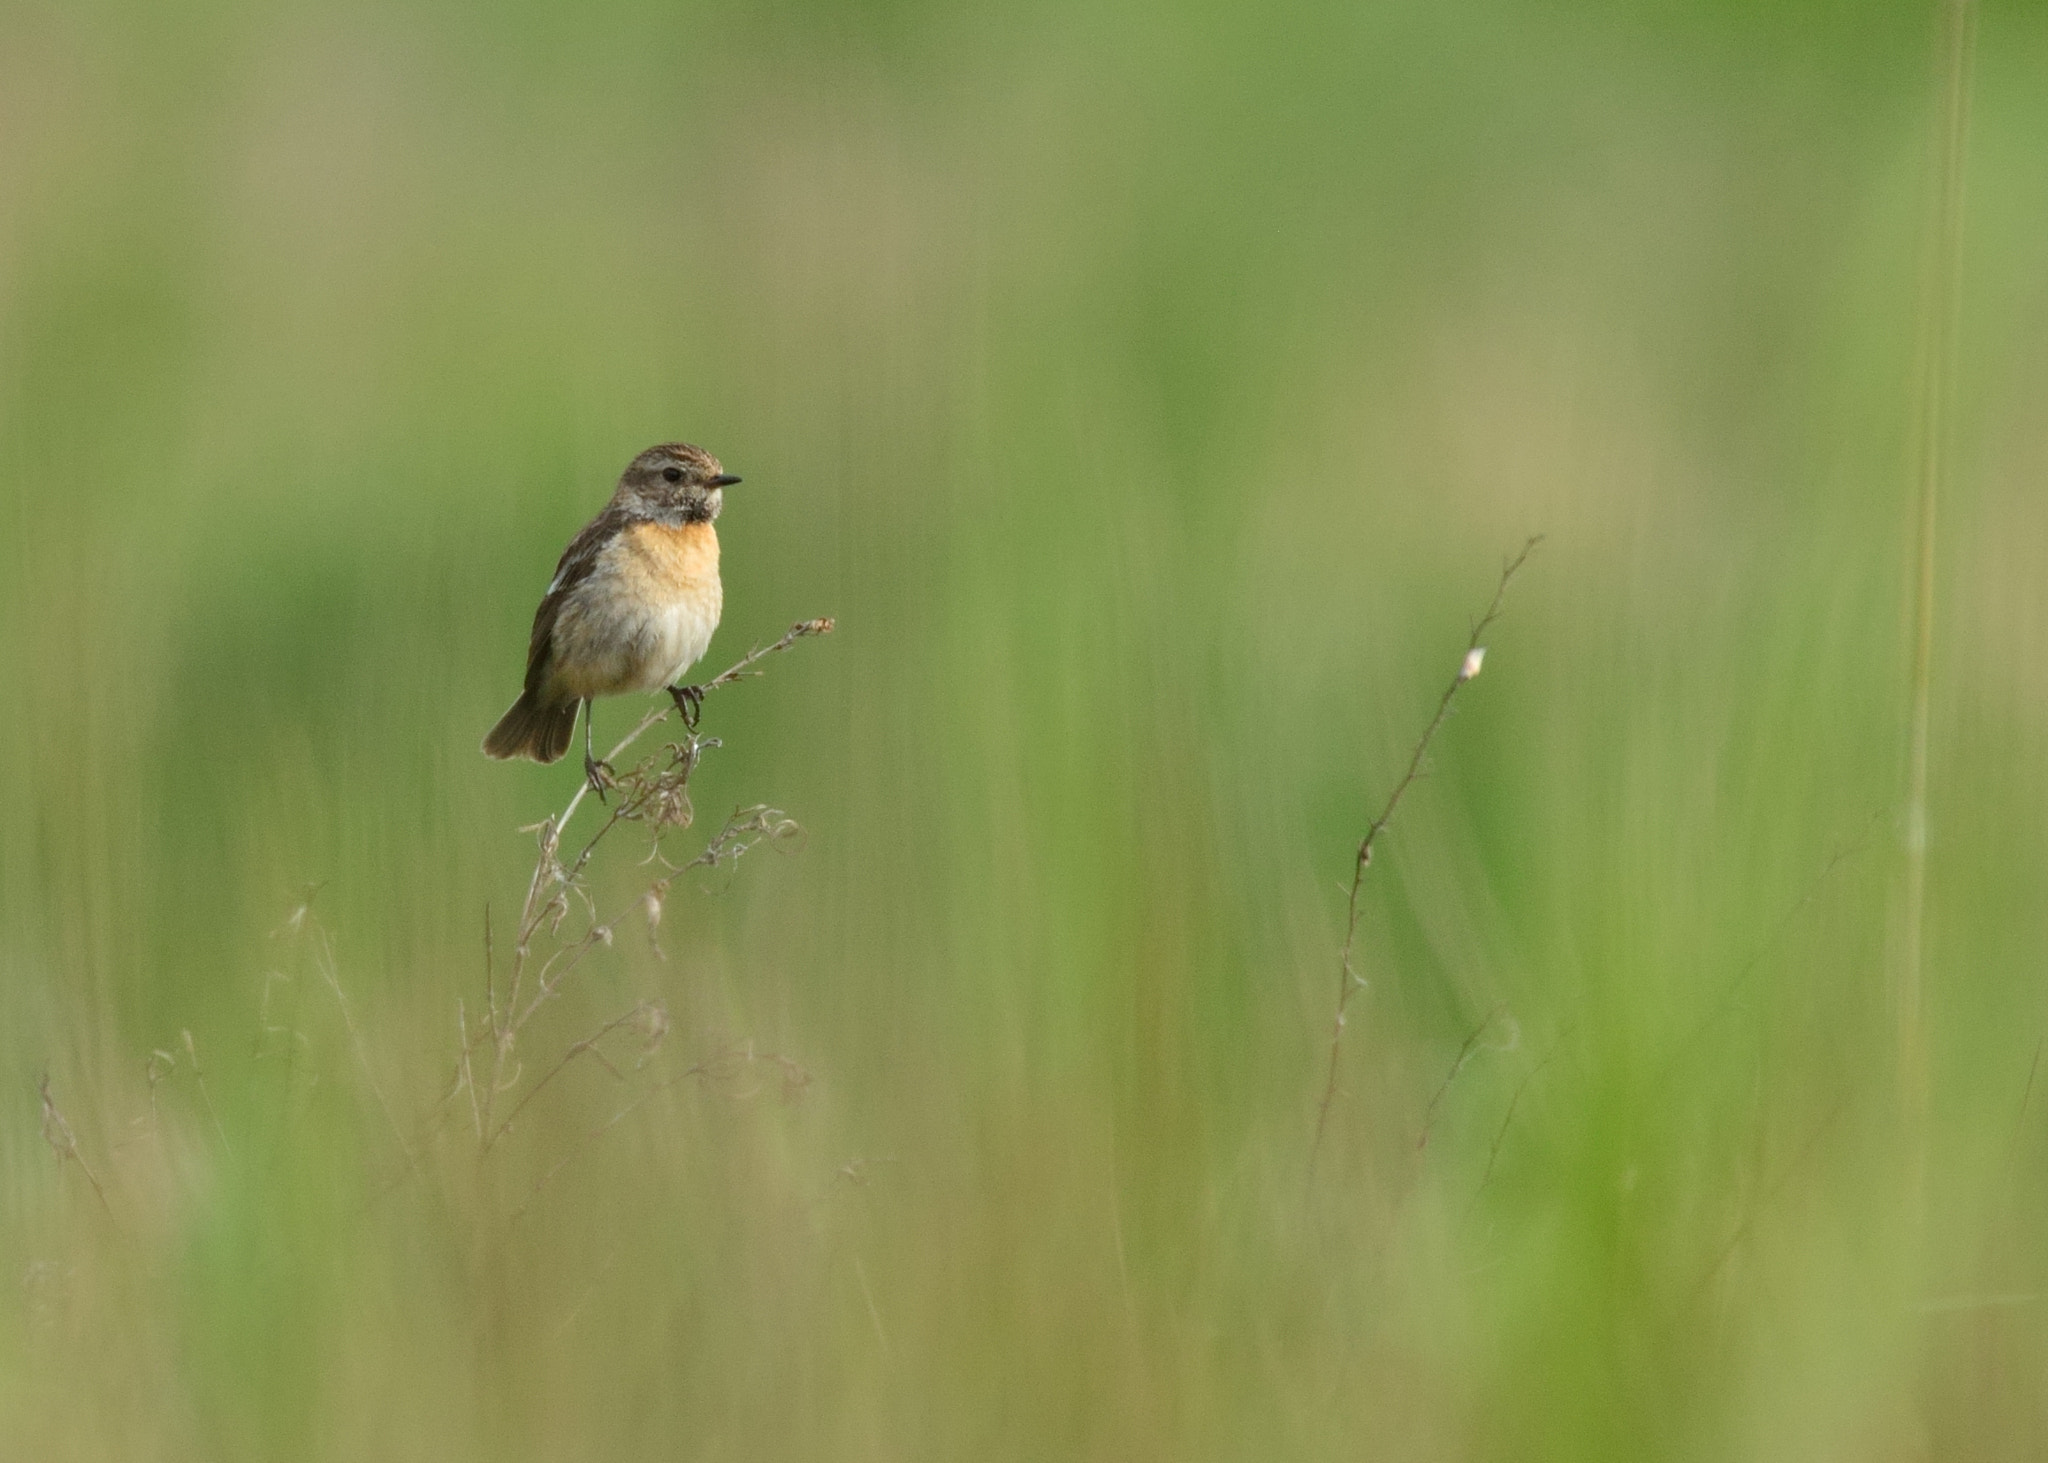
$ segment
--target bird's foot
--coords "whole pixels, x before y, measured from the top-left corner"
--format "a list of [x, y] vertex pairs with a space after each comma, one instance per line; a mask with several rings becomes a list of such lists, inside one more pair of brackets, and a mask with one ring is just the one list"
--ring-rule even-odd
[[584, 763], [588, 788], [603, 802], [608, 788], [616, 787], [616, 775], [609, 763], [586, 753]]
[[694, 684], [668, 687], [685, 728], [694, 733], [699, 723], [705, 693], [702, 687]]

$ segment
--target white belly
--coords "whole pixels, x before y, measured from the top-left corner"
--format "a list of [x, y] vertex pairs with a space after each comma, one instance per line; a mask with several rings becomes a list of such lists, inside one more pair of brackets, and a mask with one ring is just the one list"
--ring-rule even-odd
[[675, 602], [662, 611], [649, 615], [640, 639], [644, 649], [636, 682], [627, 689], [649, 691], [680, 683], [685, 672], [705, 655], [718, 624], [720, 606], [717, 598], [700, 594]]
[[717, 579], [690, 584], [683, 591], [654, 602], [618, 593], [609, 575], [597, 574], [571, 594], [558, 619], [554, 633], [551, 679], [558, 692], [581, 698], [649, 691], [680, 683], [685, 672], [704, 656], [718, 624], [722, 608], [722, 587]]

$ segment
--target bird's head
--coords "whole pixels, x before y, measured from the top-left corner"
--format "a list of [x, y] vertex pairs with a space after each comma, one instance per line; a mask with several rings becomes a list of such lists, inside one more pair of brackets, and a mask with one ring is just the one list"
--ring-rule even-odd
[[653, 446], [637, 456], [621, 477], [616, 496], [632, 501], [658, 517], [679, 517], [684, 521], [707, 522], [716, 518], [722, 509], [723, 489], [742, 480], [737, 476], [725, 473], [718, 460], [700, 448], [683, 442]]

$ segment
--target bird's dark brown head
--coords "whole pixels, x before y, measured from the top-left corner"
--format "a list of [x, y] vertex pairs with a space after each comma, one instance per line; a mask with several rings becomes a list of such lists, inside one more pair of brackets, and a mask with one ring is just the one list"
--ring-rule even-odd
[[719, 461], [701, 448], [685, 443], [672, 443], [651, 447], [637, 456], [621, 477], [615, 497], [650, 516], [685, 521], [707, 522], [716, 518], [722, 509], [723, 489], [742, 480], [724, 471]]

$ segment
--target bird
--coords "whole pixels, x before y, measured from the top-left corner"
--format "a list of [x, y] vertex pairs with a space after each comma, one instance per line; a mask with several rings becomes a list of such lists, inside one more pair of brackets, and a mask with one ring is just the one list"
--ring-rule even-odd
[[742, 481], [703, 448], [678, 441], [654, 446], [636, 456], [621, 476], [610, 502], [569, 542], [534, 616], [522, 693], [482, 741], [482, 751], [493, 759], [527, 758], [543, 764], [558, 761], [571, 745], [579, 708], [585, 719], [585, 779], [601, 799], [613, 771], [594, 754], [591, 709], [597, 697], [667, 689], [687, 725], [695, 726], [703, 691], [681, 681], [685, 672], [704, 655], [721, 618], [723, 599], [715, 521], [722, 510], [724, 489]]

